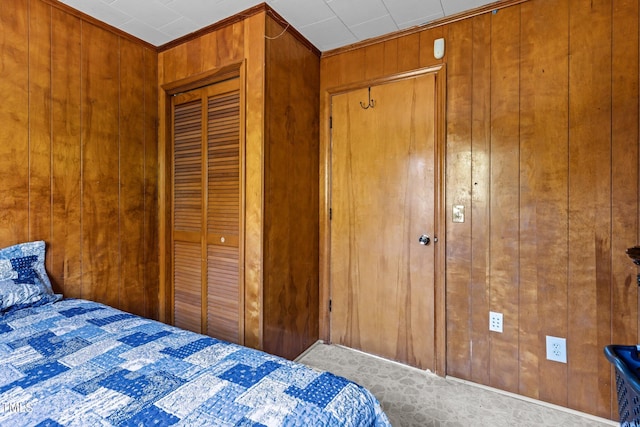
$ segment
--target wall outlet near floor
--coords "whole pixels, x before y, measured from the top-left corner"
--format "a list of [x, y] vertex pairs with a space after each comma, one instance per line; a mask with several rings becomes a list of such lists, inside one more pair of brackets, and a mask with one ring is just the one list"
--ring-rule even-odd
[[566, 339], [557, 337], [550, 336], [546, 336], [546, 345], [547, 359], [563, 363], [567, 363], [566, 344]]
[[503, 331], [503, 315], [502, 313], [494, 312], [490, 311], [489, 316], [489, 330], [492, 331], [502, 333]]

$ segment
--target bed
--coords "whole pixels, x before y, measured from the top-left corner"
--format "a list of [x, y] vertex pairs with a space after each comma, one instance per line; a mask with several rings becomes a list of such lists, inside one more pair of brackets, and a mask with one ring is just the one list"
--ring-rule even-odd
[[62, 298], [51, 291], [44, 267], [44, 243], [35, 242], [37, 247], [13, 247], [0, 253], [0, 425], [25, 426], [148, 426], [153, 425], [228, 426], [390, 426], [378, 402], [369, 391], [346, 379], [265, 353], [180, 329], [87, 300]]

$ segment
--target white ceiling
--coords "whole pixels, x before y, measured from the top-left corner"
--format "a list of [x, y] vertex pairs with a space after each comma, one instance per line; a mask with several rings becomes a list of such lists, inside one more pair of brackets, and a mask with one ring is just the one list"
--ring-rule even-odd
[[63, 3], [154, 45], [159, 46], [222, 20], [258, 4], [265, 2], [270, 6], [322, 52], [367, 39], [429, 22], [494, 2], [496, 0], [265, 0], [59, 0]]

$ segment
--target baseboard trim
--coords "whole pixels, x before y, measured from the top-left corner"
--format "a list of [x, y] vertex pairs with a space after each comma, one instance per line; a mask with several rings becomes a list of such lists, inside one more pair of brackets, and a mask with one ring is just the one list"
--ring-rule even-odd
[[463, 383], [463, 384], [483, 389], [535, 404], [561, 411], [595, 421], [614, 426], [619, 426], [619, 423], [608, 419], [596, 416], [562, 406], [553, 404], [514, 393], [462, 379], [450, 376], [446, 376], [445, 379], [453, 381]]

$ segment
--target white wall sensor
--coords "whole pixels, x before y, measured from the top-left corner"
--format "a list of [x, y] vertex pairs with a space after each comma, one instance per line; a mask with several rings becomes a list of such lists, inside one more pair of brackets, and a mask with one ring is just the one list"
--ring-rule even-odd
[[435, 59], [441, 59], [444, 57], [445, 47], [445, 42], [444, 38], [439, 38], [434, 41], [434, 55]]

